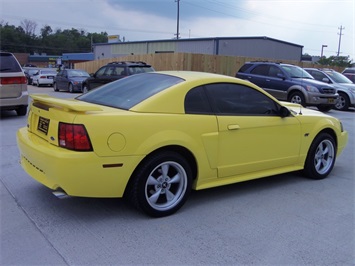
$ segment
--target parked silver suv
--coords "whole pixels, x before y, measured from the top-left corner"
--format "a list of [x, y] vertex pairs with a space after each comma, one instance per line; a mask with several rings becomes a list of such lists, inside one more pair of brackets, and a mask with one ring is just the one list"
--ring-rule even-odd
[[324, 69], [308, 68], [304, 69], [313, 76], [316, 80], [330, 84], [336, 88], [339, 95], [339, 99], [335, 105], [335, 109], [345, 111], [349, 109], [349, 107], [355, 107], [355, 84], [353, 83], [346, 77], [342, 74], [331, 69]]
[[28, 99], [27, 80], [25, 75], [19, 63], [15, 57], [12, 53], [4, 52], [0, 52], [0, 110], [15, 110], [18, 116], [22, 116], [26, 115], [27, 111], [28, 103]]

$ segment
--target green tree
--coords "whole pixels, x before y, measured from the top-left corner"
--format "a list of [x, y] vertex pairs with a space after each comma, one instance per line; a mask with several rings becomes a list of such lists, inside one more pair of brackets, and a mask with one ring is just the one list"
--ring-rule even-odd
[[327, 57], [324, 56], [316, 63], [320, 65], [325, 65], [343, 67], [351, 67], [353, 64], [351, 59], [350, 61], [350, 56], [331, 56], [327, 58]]

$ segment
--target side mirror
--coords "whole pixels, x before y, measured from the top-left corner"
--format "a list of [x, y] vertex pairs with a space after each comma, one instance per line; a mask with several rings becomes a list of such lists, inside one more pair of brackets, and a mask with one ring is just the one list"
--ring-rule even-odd
[[280, 73], [279, 74], [278, 72], [277, 77], [282, 79], [285, 80], [285, 78], [284, 74]]
[[289, 109], [283, 106], [281, 106], [279, 114], [280, 114], [280, 117], [285, 118], [283, 117], [288, 117], [291, 113]]
[[323, 78], [322, 81], [326, 83], [331, 83], [329, 79], [327, 78]]

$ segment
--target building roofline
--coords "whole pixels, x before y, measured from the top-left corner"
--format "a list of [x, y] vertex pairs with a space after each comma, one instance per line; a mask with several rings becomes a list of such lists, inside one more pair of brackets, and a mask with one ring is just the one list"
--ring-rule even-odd
[[304, 46], [272, 38], [265, 36], [253, 36], [249, 37], [214, 37], [194, 38], [174, 39], [151, 40], [139, 41], [116, 42], [112, 43], [94, 43], [91, 45], [96, 46], [110, 45], [117, 44], [129, 44], [140, 43], [144, 43], [151, 42], [149, 43], [166, 42], [172, 42], [193, 41], [210, 41], [231, 40], [238, 40], [236, 39], [243, 40], [250, 40], [254, 39], [263, 40], [269, 40], [277, 42], [291, 45], [303, 48]]

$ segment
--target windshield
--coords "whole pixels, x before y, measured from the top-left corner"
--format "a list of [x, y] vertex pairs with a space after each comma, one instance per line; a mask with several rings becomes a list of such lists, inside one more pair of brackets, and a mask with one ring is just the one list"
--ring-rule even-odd
[[347, 78], [347, 77], [342, 74], [335, 71], [326, 71], [327, 74], [332, 78], [335, 83], [345, 83], [352, 84], [352, 81]]
[[41, 74], [55, 74], [56, 76], [57, 72], [53, 71], [41, 70]]
[[87, 72], [79, 70], [72, 70], [68, 71], [68, 76], [71, 77], [88, 77], [90, 76]]
[[287, 65], [281, 65], [282, 69], [286, 72], [287, 72], [290, 77], [293, 78], [299, 78], [314, 79], [310, 74], [303, 69], [297, 66]]
[[138, 104], [148, 98], [172, 86], [184, 81], [183, 79], [173, 76], [163, 74], [151, 73], [147, 74], [139, 74], [120, 79], [88, 92], [76, 98], [76, 99], [87, 102], [127, 110]]

